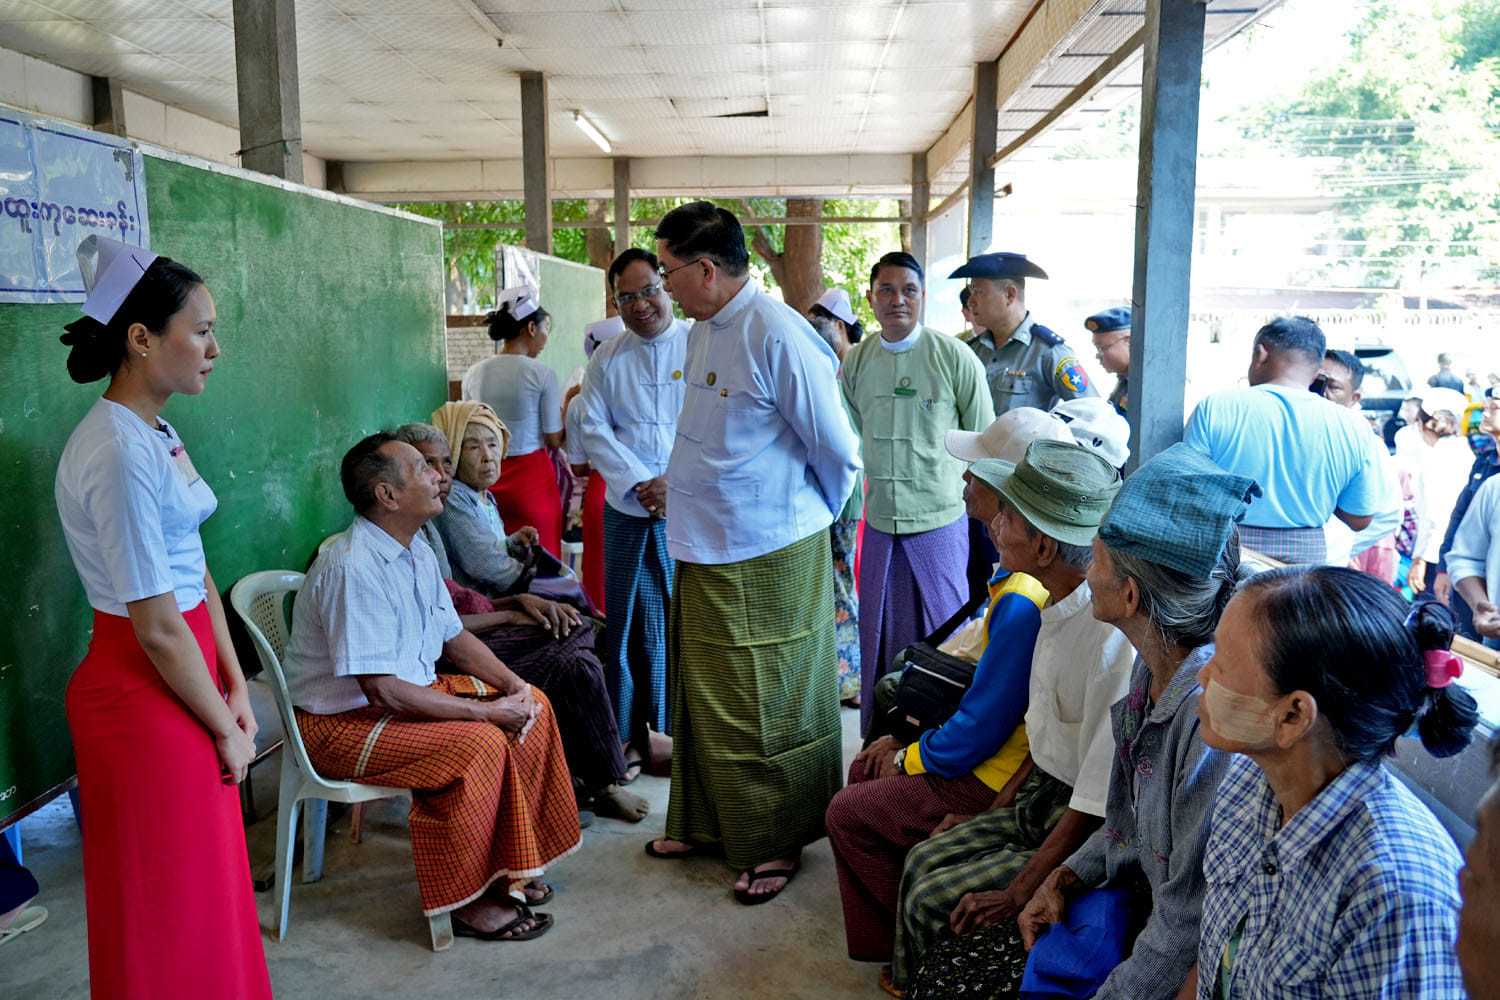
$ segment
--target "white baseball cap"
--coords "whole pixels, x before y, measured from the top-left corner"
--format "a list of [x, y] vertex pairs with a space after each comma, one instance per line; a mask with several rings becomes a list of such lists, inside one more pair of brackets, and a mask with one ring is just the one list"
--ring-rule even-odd
[[834, 287], [826, 290], [817, 300], [814, 304], [823, 308], [838, 319], [847, 324], [852, 324], [857, 321], [847, 291], [839, 287]]
[[1426, 387], [1420, 393], [1421, 410], [1430, 416], [1436, 415], [1440, 411], [1446, 411], [1461, 419], [1469, 405], [1468, 397], [1454, 389], [1439, 387]]
[[981, 432], [949, 430], [944, 437], [947, 450], [955, 457], [967, 462], [990, 458], [998, 459], [1017, 464], [1024, 458], [1027, 447], [1035, 440], [1049, 440], [1072, 443], [1073, 437], [1061, 422], [1043, 410], [1031, 407], [1018, 407], [1003, 414]]
[[1076, 442], [1099, 455], [1118, 469], [1129, 460], [1129, 422], [1104, 399], [1097, 397], [1081, 397], [1070, 400], [1061, 401], [1052, 408], [1050, 415], [1062, 424]]

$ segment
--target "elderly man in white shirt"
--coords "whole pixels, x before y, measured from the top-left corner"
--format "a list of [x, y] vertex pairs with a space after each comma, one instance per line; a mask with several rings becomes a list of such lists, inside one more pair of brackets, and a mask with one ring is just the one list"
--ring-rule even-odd
[[669, 622], [674, 758], [666, 836], [646, 845], [652, 856], [679, 858], [715, 849], [740, 871], [734, 895], [743, 904], [763, 903], [781, 892], [797, 869], [802, 847], [824, 835], [823, 813], [842, 780], [841, 738], [837, 696], [833, 572], [826, 531], [849, 497], [859, 468], [858, 443], [840, 402], [834, 353], [800, 314], [766, 295], [750, 280], [744, 232], [732, 214], [702, 200], [675, 208], [656, 227], [657, 251], [667, 290], [694, 322], [684, 363], [685, 401], [667, 471], [667, 540], [679, 572]]
[[[553, 711], [544, 694], [516, 676], [476, 637], [462, 628], [430, 547], [417, 533], [440, 510], [439, 477], [417, 449], [385, 431], [363, 439], [344, 456], [340, 472], [345, 494], [357, 511], [353, 525], [317, 557], [295, 602], [285, 665], [300, 734], [317, 770], [329, 778], [413, 789], [409, 827], [419, 889], [426, 915], [452, 912], [455, 934], [489, 940], [523, 940], [544, 933], [553, 919], [527, 906], [550, 897], [551, 889], [535, 880], [548, 865], [577, 849], [579, 829], [572, 784]], [[439, 674], [434, 667], [440, 655], [461, 672]]]
[[590, 462], [605, 481], [603, 528], [606, 620], [603, 658], [615, 703], [617, 722], [637, 760], [649, 752], [649, 731], [669, 732], [667, 705], [667, 614], [676, 564], [667, 549], [665, 476], [684, 399], [683, 371], [690, 324], [674, 316], [654, 254], [632, 247], [614, 259], [606, 275], [626, 331], [595, 349], [580, 394], [580, 427]]

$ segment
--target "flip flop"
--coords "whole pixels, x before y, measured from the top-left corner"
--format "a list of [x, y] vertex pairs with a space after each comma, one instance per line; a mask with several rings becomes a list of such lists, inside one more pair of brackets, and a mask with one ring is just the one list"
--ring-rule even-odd
[[627, 769], [624, 775], [616, 780], [617, 785], [627, 785], [633, 783], [643, 772], [644, 763], [643, 758], [639, 751], [633, 747], [624, 754], [624, 759], [627, 764]]
[[757, 880], [771, 878], [782, 878], [786, 880], [781, 888], [771, 892], [759, 893], [751, 893], [749, 889], [734, 888], [734, 898], [743, 905], [757, 905], [774, 899], [789, 886], [791, 881], [800, 869], [800, 859], [789, 868], [777, 868], [761, 870], [748, 869], [741, 873], [752, 883]]
[[526, 902], [527, 906], [540, 906], [552, 899], [555, 894], [555, 887], [548, 883], [537, 881], [533, 881], [522, 888], [524, 889], [537, 889], [544, 890], [540, 897], [533, 899], [528, 898]]
[[10, 942], [22, 934], [39, 926], [48, 919], [48, 910], [42, 906], [31, 906], [22, 910], [10, 927], [0, 931], [0, 945]]
[[[553, 926], [554, 920], [550, 914], [534, 912], [525, 904], [517, 904], [514, 909], [517, 915], [513, 920], [492, 931], [482, 931], [453, 916], [451, 920], [455, 936], [472, 938], [485, 941], [524, 941], [533, 939], [542, 935]], [[512, 934], [507, 934], [511, 929], [528, 919], [534, 919], [535, 925], [529, 930]]]
[[666, 860], [672, 860], [703, 856], [718, 856], [722, 850], [721, 846], [716, 843], [709, 843], [687, 842], [692, 844], [690, 850], [680, 851], [661, 851], [655, 848], [655, 839], [647, 842], [645, 846], [645, 851], [650, 857]]
[[881, 967], [878, 977], [878, 984], [883, 991], [899, 1000], [903, 1000], [906, 996], [906, 991], [894, 985], [891, 965]]

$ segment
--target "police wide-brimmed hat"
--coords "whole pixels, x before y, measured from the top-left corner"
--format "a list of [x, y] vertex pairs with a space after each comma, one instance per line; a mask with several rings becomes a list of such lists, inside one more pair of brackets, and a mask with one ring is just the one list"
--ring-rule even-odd
[[1021, 463], [1016, 464], [988, 458], [970, 466], [970, 473], [993, 488], [1034, 528], [1060, 542], [1077, 545], [1091, 544], [1100, 523], [1120, 489], [1121, 479], [1118, 471], [1103, 458], [1078, 444], [1041, 440], [1030, 444]]
[[1047, 273], [1036, 264], [1028, 260], [1025, 254], [1006, 252], [995, 252], [974, 256], [950, 274], [949, 278], [983, 278], [992, 279], [1015, 278], [1031, 278], [1048, 279]]
[[1100, 312], [1088, 317], [1084, 322], [1085, 328], [1092, 334], [1104, 333], [1119, 330], [1130, 330], [1132, 325], [1132, 311], [1130, 307], [1114, 307]]

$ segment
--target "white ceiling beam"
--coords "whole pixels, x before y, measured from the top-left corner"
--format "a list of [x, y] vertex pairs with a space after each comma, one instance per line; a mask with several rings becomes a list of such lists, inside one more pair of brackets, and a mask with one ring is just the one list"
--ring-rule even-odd
[[[688, 196], [738, 197], [837, 196], [908, 197], [911, 190], [911, 156], [905, 153], [856, 155], [733, 157], [631, 157], [630, 192], [633, 198]], [[521, 160], [344, 162], [344, 191], [351, 196], [374, 201], [516, 200], [523, 196]], [[612, 198], [614, 190], [613, 160], [598, 158], [558, 158], [553, 161], [553, 198]]]

